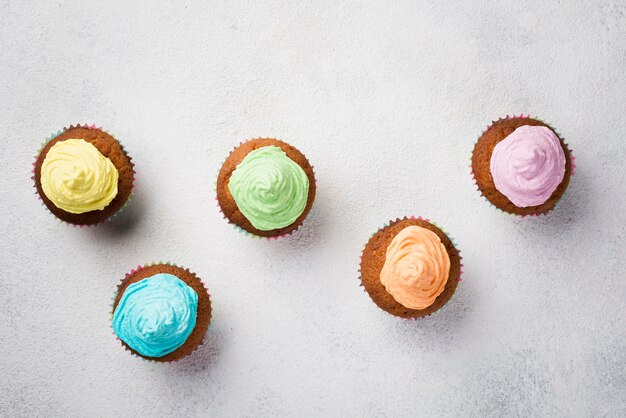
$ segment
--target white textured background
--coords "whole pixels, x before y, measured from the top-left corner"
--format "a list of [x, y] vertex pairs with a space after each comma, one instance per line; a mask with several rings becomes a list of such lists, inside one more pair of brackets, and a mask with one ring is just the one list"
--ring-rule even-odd
[[[626, 1], [429, 2], [309, 2], [297, 5], [284, 2], [150, 2], [0, 1], [0, 223], [2, 268], [0, 286], [0, 413], [5, 416], [617, 416], [626, 416], [626, 213]], [[43, 137], [76, 121], [99, 124], [117, 135], [135, 159], [138, 178], [135, 198], [122, 217], [98, 228], [76, 229], [55, 221], [37, 201], [30, 177], [31, 162]], [[562, 204], [546, 218], [517, 220], [493, 209], [475, 192], [467, 169], [473, 142], [492, 118], [522, 112], [540, 116], [557, 128], [573, 148], [578, 167]], [[464, 258], [465, 278], [448, 306], [428, 319], [404, 322], [378, 310], [358, 285], [359, 252], [371, 233], [389, 219], [406, 214], [425, 215], [440, 223], [455, 238]], [[150, 364], [124, 352], [110, 331], [109, 304], [118, 281], [137, 264], [159, 259], [175, 261], [196, 271], [213, 292], [214, 316], [205, 347], [177, 364]], [[318, 195], [309, 219], [296, 235], [280, 241], [253, 240], [236, 232], [220, 217], [214, 201], [213, 183], [222, 160], [237, 142], [254, 136], [275, 136], [300, 148], [316, 167]]]

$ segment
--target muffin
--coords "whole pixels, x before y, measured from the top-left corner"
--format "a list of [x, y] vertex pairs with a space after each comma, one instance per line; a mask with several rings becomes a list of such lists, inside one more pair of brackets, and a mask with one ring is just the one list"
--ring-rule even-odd
[[551, 127], [539, 120], [522, 116], [512, 118], [508, 117], [495, 122], [483, 133], [474, 146], [471, 162], [472, 173], [479, 190], [483, 196], [497, 208], [514, 215], [535, 215], [544, 214], [553, 209], [566, 190], [572, 173], [572, 157], [567, 145]]
[[412, 217], [394, 220], [373, 235], [366, 245], [362, 253], [360, 269], [362, 285], [376, 305], [390, 314], [404, 318], [418, 318], [430, 315], [445, 305], [454, 293], [461, 276], [461, 258], [453, 243], [442, 230], [425, 219]]
[[105, 220], [113, 215], [125, 205], [131, 195], [134, 181], [134, 165], [119, 142], [109, 134], [92, 126], [83, 126], [77, 125], [65, 129], [49, 140], [40, 151], [34, 164], [34, 179], [37, 192], [42, 201], [52, 214], [63, 221], [76, 225], [93, 225]]
[[315, 197], [316, 187], [313, 169], [304, 155], [294, 147], [280, 140], [268, 138], [258, 138], [242, 143], [231, 152], [219, 171], [216, 187], [218, 204], [226, 219], [232, 224], [253, 235], [263, 237], [276, 237], [289, 234], [298, 229], [311, 209]]
[[147, 359], [162, 362], [176, 361], [192, 353], [202, 342], [211, 319], [211, 302], [208, 292], [199, 278], [187, 269], [169, 264], [155, 264], [135, 269], [122, 280], [112, 306], [112, 329], [125, 348], [133, 354]]

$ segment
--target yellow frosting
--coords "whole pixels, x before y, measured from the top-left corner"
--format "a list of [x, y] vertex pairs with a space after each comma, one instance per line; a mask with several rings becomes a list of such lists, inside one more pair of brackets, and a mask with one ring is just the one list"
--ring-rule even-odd
[[385, 263], [380, 274], [381, 282], [389, 294], [400, 304], [411, 309], [424, 309], [430, 306], [443, 291], [449, 276], [450, 268], [450, 259], [445, 247], [437, 235], [428, 229], [413, 225], [402, 229], [393, 239], [387, 249]]
[[79, 214], [95, 210], [102, 210], [114, 199], [118, 191], [117, 187], [119, 174], [113, 163], [106, 157], [92, 144], [82, 139], [68, 139], [58, 142], [50, 148], [42, 164], [40, 178], [42, 189], [48, 199], [57, 207], [67, 212]]

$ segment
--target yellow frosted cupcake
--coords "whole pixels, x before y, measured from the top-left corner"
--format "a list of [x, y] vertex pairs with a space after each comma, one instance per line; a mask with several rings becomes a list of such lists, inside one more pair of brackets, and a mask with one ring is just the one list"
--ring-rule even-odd
[[77, 126], [63, 130], [43, 146], [34, 164], [34, 180], [38, 195], [50, 212], [63, 221], [77, 225], [90, 225], [99, 223], [110, 217], [123, 207], [131, 196], [134, 180], [134, 172], [133, 163], [119, 142], [109, 134], [92, 126]]

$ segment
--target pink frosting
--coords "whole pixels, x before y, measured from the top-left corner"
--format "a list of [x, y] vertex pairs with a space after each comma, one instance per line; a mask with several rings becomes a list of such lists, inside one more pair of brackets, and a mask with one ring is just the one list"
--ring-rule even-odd
[[496, 189], [505, 196], [514, 204], [519, 207], [537, 206], [546, 202], [564, 178], [565, 170], [565, 155], [559, 139], [551, 129], [543, 126], [533, 126], [525, 125], [519, 127], [494, 147], [490, 162], [490, 169]]

